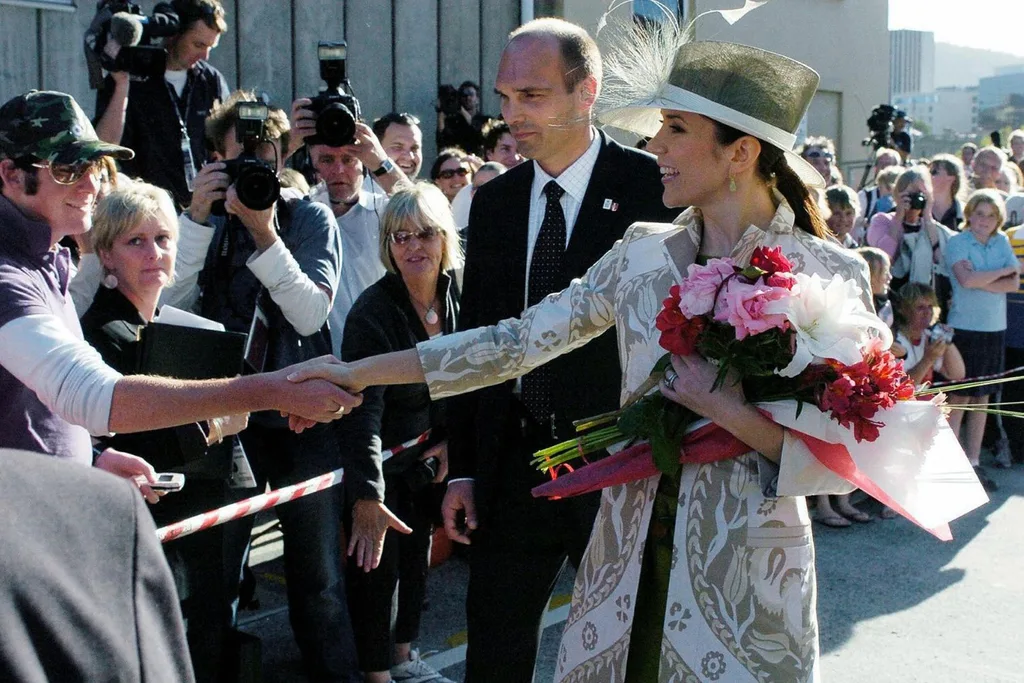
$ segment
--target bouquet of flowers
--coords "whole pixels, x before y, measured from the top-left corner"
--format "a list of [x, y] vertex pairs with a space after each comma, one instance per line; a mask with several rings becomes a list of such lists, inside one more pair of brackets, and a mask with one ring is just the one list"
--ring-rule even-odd
[[[907, 451], [907, 443], [894, 443], [895, 431], [885, 427], [899, 421], [918, 426], [904, 435], [925, 440], [917, 464], [923, 464], [942, 421], [941, 395], [931, 402], [914, 400], [915, 389], [902, 364], [888, 350], [893, 341], [889, 328], [862, 303], [857, 285], [836, 275], [828, 280], [795, 272], [779, 248], [757, 248], [745, 268], [726, 258], [690, 265], [685, 280], [672, 287], [656, 320], [660, 345], [668, 352], [654, 367], [650, 377], [619, 410], [577, 423], [578, 438], [535, 453], [534, 463], [557, 479], [534, 492], [538, 495], [570, 495], [663, 472], [674, 475], [682, 462], [707, 462], [739, 455], [751, 450], [712, 424], [692, 429], [699, 416], [653, 390], [664, 375], [671, 355], [701, 355], [719, 368], [713, 390], [728, 382], [742, 382], [747, 400], [759, 406], [768, 418], [796, 431], [823, 465], [932, 530], [938, 525], [920, 522], [864, 475], [856, 456], [887, 433], [883, 451]], [[621, 444], [628, 446], [609, 457], [573, 471], [570, 463], [586, 455]], [[941, 447], [959, 452], [954, 470], [970, 472], [963, 453], [947, 428]], [[928, 418], [910, 417], [915, 406], [928, 407]], [[556, 476], [557, 468], [567, 469], [571, 475]], [[971, 508], [985, 501], [974, 496]], [[816, 416], [801, 416], [810, 407]]]

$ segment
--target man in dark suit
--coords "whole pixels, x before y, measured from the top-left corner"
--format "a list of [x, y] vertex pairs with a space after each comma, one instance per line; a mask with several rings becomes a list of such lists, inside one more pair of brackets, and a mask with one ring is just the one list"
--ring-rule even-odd
[[0, 548], [0, 634], [0, 680], [30, 683], [50, 681], [134, 681], [178, 683], [194, 681], [174, 584], [156, 536], [153, 521], [135, 487], [110, 474], [35, 453], [0, 448]]
[[[620, 146], [592, 127], [592, 108], [600, 88], [601, 66], [597, 47], [584, 30], [560, 19], [541, 19], [515, 30], [504, 50], [496, 79], [503, 114], [522, 154], [532, 160], [491, 181], [476, 193], [470, 215], [460, 328], [467, 329], [519, 316], [524, 309], [579, 277], [619, 239], [630, 224], [639, 220], [671, 220], [673, 213], [664, 208], [658, 166], [653, 156]], [[620, 372], [614, 333], [609, 334], [527, 375], [521, 379], [452, 400], [449, 448], [451, 480], [443, 506], [447, 531], [454, 540], [472, 544], [467, 602], [468, 640], [466, 683], [532, 681], [541, 621], [553, 585], [567, 557], [576, 568], [586, 547], [598, 503], [597, 495], [554, 501], [533, 499], [530, 491], [546, 477], [530, 466], [531, 453], [574, 434], [571, 421], [617, 408], [619, 400]]]

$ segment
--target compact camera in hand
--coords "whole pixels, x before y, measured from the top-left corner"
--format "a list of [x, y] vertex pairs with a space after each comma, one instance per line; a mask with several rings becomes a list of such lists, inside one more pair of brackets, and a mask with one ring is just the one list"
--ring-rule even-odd
[[332, 147], [338, 147], [354, 143], [355, 137], [355, 124], [362, 119], [359, 102], [351, 92], [351, 87], [346, 75], [347, 45], [346, 41], [318, 42], [318, 55], [321, 77], [327, 84], [326, 90], [312, 99], [311, 104], [306, 107], [316, 115], [316, 135], [306, 139], [307, 144], [322, 144]]
[[941, 342], [947, 344], [953, 342], [954, 332], [952, 328], [946, 325], [940, 324], [936, 324], [928, 329], [928, 339], [929, 343], [936, 343]]
[[925, 207], [927, 202], [927, 198], [925, 194], [921, 192], [917, 192], [909, 195], [909, 206], [910, 210], [923, 210]]
[[[230, 178], [239, 199], [246, 207], [259, 211], [268, 209], [276, 202], [280, 195], [280, 186], [275, 170], [270, 164], [256, 156], [255, 151], [261, 143], [265, 142], [264, 125], [269, 113], [268, 105], [260, 102], [243, 102], [238, 105], [238, 113], [236, 125], [236, 139], [243, 147], [243, 153], [237, 158], [223, 162], [225, 166], [224, 171]], [[217, 200], [211, 207], [211, 214], [222, 216], [226, 214], [224, 200]]]

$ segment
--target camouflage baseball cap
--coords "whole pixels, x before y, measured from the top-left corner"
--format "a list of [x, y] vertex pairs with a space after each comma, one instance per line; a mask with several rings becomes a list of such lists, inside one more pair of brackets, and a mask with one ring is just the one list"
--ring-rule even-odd
[[93, 160], [103, 156], [112, 156], [118, 159], [130, 159], [135, 156], [132, 149], [100, 141], [88, 117], [70, 95], [58, 92], [34, 90], [9, 100], [0, 109], [0, 153], [9, 158], [32, 156], [45, 161], [67, 164]]

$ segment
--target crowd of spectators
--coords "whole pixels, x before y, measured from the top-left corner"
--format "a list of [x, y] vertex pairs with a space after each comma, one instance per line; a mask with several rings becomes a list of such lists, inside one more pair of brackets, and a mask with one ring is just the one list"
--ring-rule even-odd
[[[1024, 232], [1017, 233], [1024, 220], [1020, 167], [1015, 162], [1024, 151], [1024, 130], [1015, 130], [1009, 138], [1019, 153], [1013, 156], [997, 146], [964, 145], [957, 154], [944, 153], [917, 159], [897, 145], [877, 148], [863, 188], [856, 191], [843, 183], [832, 139], [810, 136], [797, 151], [824, 177], [827, 187], [820, 199], [834, 235], [848, 248], [857, 249], [870, 265], [876, 309], [895, 331], [894, 349], [917, 384], [993, 376], [1020, 365], [1021, 356], [1014, 351], [1024, 346], [1024, 309], [1018, 300], [1020, 256], [1024, 254]], [[986, 435], [988, 397], [999, 395], [999, 384], [980, 388], [950, 393], [950, 422], [985, 488], [995, 491], [997, 484], [981, 461], [983, 439], [991, 444], [996, 467], [1008, 467], [1020, 461], [1018, 431], [997, 417]], [[870, 521], [871, 517], [850, 504], [848, 497], [818, 497], [818, 521], [830, 527], [847, 527], [851, 521]], [[883, 508], [883, 516], [890, 517], [893, 511]]]

